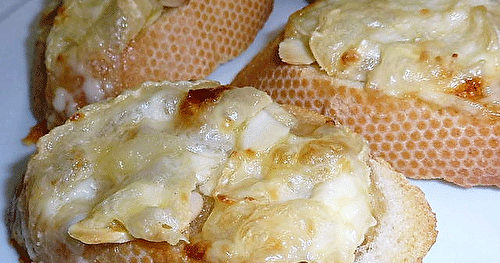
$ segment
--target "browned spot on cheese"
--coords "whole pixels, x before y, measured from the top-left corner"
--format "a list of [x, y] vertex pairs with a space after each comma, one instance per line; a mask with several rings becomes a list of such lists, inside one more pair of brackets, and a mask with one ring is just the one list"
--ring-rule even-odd
[[420, 54], [419, 58], [419, 62], [424, 62], [428, 60], [429, 58], [429, 53], [426, 51], [422, 51]]
[[246, 149], [245, 152], [246, 155], [249, 156], [256, 156], [257, 153], [253, 150], [251, 149]]
[[269, 236], [267, 242], [272, 251], [279, 251], [283, 250], [283, 242], [279, 237]]
[[340, 60], [342, 66], [344, 67], [348, 67], [352, 64], [353, 64], [359, 60], [359, 57], [355, 49], [349, 49], [341, 55]]
[[78, 112], [74, 114], [70, 117], [71, 122], [72, 121], [77, 121], [82, 119], [86, 116], [82, 113]]
[[82, 170], [85, 166], [86, 161], [87, 162], [83, 155], [83, 152], [75, 150], [74, 155], [74, 160], [72, 166], [73, 170], [76, 171], [82, 171]]
[[285, 147], [276, 147], [272, 153], [272, 156], [273, 164], [282, 165], [290, 165], [295, 163], [296, 161], [296, 156], [295, 152], [289, 151], [289, 149]]
[[230, 198], [231, 197], [227, 197], [229, 196], [219, 194], [218, 196], [217, 194], [217, 199], [221, 202], [225, 203], [226, 204], [231, 204], [235, 203], [235, 200]]
[[125, 232], [127, 231], [125, 225], [124, 227], [123, 223], [118, 220], [117, 221], [116, 219], [111, 222], [108, 227], [113, 230], [118, 231]]
[[134, 128], [133, 128], [124, 132], [121, 137], [123, 141], [129, 141], [135, 138], [136, 138], [139, 133], [139, 129], [140, 128], [136, 127]]
[[203, 260], [207, 249], [208, 247], [208, 243], [206, 242], [199, 242], [197, 243], [191, 244], [187, 244], [184, 248], [187, 257], [198, 260]]
[[315, 165], [319, 163], [325, 162], [326, 160], [338, 155], [347, 150], [348, 146], [340, 142], [334, 143], [324, 140], [313, 140], [308, 143], [302, 148], [298, 154], [298, 159], [300, 163], [308, 165]]
[[217, 101], [220, 97], [223, 92], [231, 88], [227, 86], [218, 86], [220, 87], [212, 88], [201, 89], [191, 90], [189, 91], [185, 101], [193, 105], [200, 105], [204, 103], [213, 103]]
[[167, 230], [173, 229], [172, 228], [170, 225], [166, 224], [161, 224], [161, 227]]
[[478, 77], [468, 79], [464, 80], [462, 84], [458, 86], [455, 90], [455, 95], [463, 98], [472, 100], [476, 100], [480, 99], [484, 97], [483, 89], [484, 89], [482, 80]]
[[272, 188], [268, 191], [269, 196], [271, 199], [272, 200], [278, 200], [279, 198], [279, 194], [277, 190], [278, 189]]
[[223, 93], [232, 87], [226, 86], [218, 86], [220, 87], [190, 90], [184, 100], [180, 103], [178, 119], [177, 123], [177, 127], [186, 127], [195, 126], [200, 123], [201, 119], [200, 115], [206, 111], [206, 109], [215, 104], [220, 98]]
[[187, 193], [183, 192], [182, 191], [180, 198], [181, 196], [181, 200], [185, 202], [188, 202], [190, 197]]
[[29, 134], [21, 141], [26, 145], [31, 145], [37, 142], [39, 138], [48, 133], [47, 122], [46, 120], [43, 120], [31, 128]]
[[59, 63], [65, 64], [66, 63], [66, 59], [65, 56], [64, 56], [61, 54], [60, 54], [56, 57], [56, 61]]
[[420, 14], [423, 16], [426, 16], [430, 14], [430, 10], [426, 8], [424, 8], [420, 10]]
[[54, 24], [54, 20], [56, 16], [60, 11], [59, 10], [64, 7], [63, 6], [61, 2], [55, 9], [51, 10], [50, 11], [43, 14], [39, 22], [41, 27], [50, 26], [51, 26]]
[[317, 230], [314, 224], [313, 220], [310, 219], [305, 222], [306, 223], [307, 231], [309, 234], [314, 235], [316, 234]]
[[53, 22], [56, 24], [60, 23], [66, 19], [67, 19], [68, 16], [66, 12], [67, 9], [65, 5], [63, 4], [61, 4], [56, 10], [57, 13]]

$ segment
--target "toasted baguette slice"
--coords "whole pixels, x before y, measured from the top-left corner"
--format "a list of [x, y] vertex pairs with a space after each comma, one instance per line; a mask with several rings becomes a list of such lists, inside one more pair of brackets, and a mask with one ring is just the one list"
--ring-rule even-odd
[[227, 87], [211, 81], [147, 83], [116, 98], [84, 107], [64, 124], [52, 130], [38, 141], [38, 150], [31, 160], [9, 214], [11, 234], [26, 262], [219, 262], [260, 261], [271, 256], [286, 262], [329, 262], [333, 257], [342, 262], [420, 262], [436, 240], [436, 219], [422, 192], [389, 166], [385, 161], [371, 158], [368, 147], [362, 138], [318, 113], [289, 105], [281, 107], [263, 92], [250, 87], [240, 88]]
[[[87, 104], [117, 95], [124, 89], [134, 87], [145, 81], [202, 79], [207, 76], [219, 65], [235, 57], [244, 51], [251, 43], [268, 18], [273, 7], [273, 0], [234, 0], [228, 1], [218, 0], [160, 1], [138, 0], [125, 2], [113, 1], [92, 2], [88, 1], [54, 0], [48, 2], [47, 11], [41, 15], [39, 37], [36, 43], [32, 81], [34, 111], [37, 118], [50, 129], [62, 123], [79, 108]], [[91, 7], [96, 17], [80, 17], [90, 13]], [[32, 134], [28, 141], [36, 141], [36, 134]], [[155, 9], [145, 10], [149, 5], [157, 5]], [[124, 22], [129, 25], [124, 27], [114, 26]], [[125, 6], [121, 10], [117, 6]], [[110, 14], [111, 10], [119, 10]]]
[[382, 158], [391, 164], [393, 168], [411, 178], [424, 179], [440, 178], [464, 187], [480, 185], [489, 185], [500, 186], [500, 117], [490, 114], [473, 114], [450, 107], [441, 107], [412, 96], [394, 97], [375, 89], [363, 88], [363, 84], [343, 81], [330, 77], [315, 63], [308, 65], [292, 65], [283, 62], [278, 54], [279, 44], [283, 39], [283, 33], [266, 46], [233, 80], [232, 85], [250, 85], [267, 92], [279, 103], [291, 104], [307, 108], [331, 117], [366, 138], [374, 155]]

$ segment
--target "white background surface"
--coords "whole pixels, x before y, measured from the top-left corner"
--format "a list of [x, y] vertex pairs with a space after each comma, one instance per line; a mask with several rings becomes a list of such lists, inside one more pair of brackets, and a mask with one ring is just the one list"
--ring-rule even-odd
[[[0, 262], [18, 262], [17, 253], [10, 245], [6, 223], [6, 212], [12, 197], [15, 186], [24, 172], [29, 157], [35, 150], [34, 146], [29, 147], [22, 145], [21, 140], [35, 123], [30, 107], [29, 92], [29, 76], [37, 15], [44, 4], [44, 0], [1, 0], [0, 5], [0, 190], [0, 210], [2, 221], [0, 225]], [[424, 263], [447, 262], [500, 262], [500, 188], [478, 188], [464, 189], [438, 181], [411, 181], [423, 190], [438, 219], [438, 240], [424, 259]], [[258, 36], [254, 44], [240, 57], [221, 67], [209, 77], [225, 84], [230, 82], [235, 75], [254, 55], [266, 43], [276, 35], [283, 26], [289, 14], [305, 5], [306, 0], [276, 0], [275, 9], [270, 19]]]

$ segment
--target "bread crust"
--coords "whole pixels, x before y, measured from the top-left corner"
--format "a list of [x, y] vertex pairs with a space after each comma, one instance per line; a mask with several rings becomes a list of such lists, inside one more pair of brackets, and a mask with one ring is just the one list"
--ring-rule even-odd
[[124, 89], [134, 87], [146, 81], [202, 79], [207, 76], [219, 65], [235, 57], [247, 49], [268, 18], [273, 8], [273, 0], [235, 0], [229, 1], [191, 0], [185, 5], [175, 8], [165, 9], [159, 18], [145, 28], [121, 50], [109, 50], [96, 54], [87, 54], [88, 58], [86, 65], [82, 65], [86, 73], [76, 72], [64, 56], [60, 56], [57, 68], [47, 70], [45, 63], [46, 40], [56, 16], [65, 9], [62, 3], [54, 7], [54, 1], [45, 13], [41, 15], [39, 36], [36, 44], [32, 80], [33, 108], [35, 115], [40, 122], [48, 121], [46, 125], [49, 129], [63, 123], [72, 113], [59, 111], [53, 106], [57, 87], [64, 87], [70, 94], [79, 108], [89, 103], [82, 85], [86, 75], [91, 75], [98, 81], [104, 80], [113, 87], [99, 87], [105, 92], [104, 98], [116, 96]]
[[[436, 240], [436, 218], [423, 193], [417, 187], [410, 185], [404, 176], [392, 170], [386, 162], [378, 159], [371, 159], [368, 164], [371, 170], [371, 185], [370, 194], [372, 210], [377, 224], [369, 230], [362, 245], [356, 250], [356, 262], [420, 262]], [[204, 254], [205, 250], [203, 243], [195, 242], [188, 244], [181, 241], [177, 246], [172, 246], [165, 242], [150, 242], [137, 239], [126, 243], [89, 245], [72, 239], [63, 230], [50, 226], [42, 238], [34, 237], [29, 224], [30, 220], [28, 197], [29, 187], [35, 187], [22, 181], [18, 192], [12, 204], [9, 216], [12, 239], [22, 251], [21, 255], [31, 255], [31, 260], [25, 257], [24, 261], [45, 262], [194, 262], [205, 262]], [[335, 125], [333, 120], [315, 112], [291, 105], [285, 105], [284, 108], [299, 119], [297, 126], [293, 128], [296, 134], [307, 134], [316, 128], [325, 125]], [[206, 199], [202, 214], [191, 225], [191, 232], [199, 231], [211, 208], [210, 199]]]
[[232, 83], [234, 85], [249, 85], [265, 91], [280, 103], [292, 104], [314, 110], [333, 118], [366, 138], [374, 155], [385, 159], [398, 171], [411, 178], [424, 179], [440, 178], [464, 187], [480, 185], [489, 185], [500, 186], [500, 118], [496, 116], [476, 115], [450, 108], [441, 108], [413, 97], [398, 98], [386, 95], [379, 91], [339, 82], [320, 70], [317, 64], [307, 65], [292, 65], [282, 62], [278, 54], [278, 46], [284, 37], [282, 33], [272, 41], [236, 76]]
[[[421, 262], [436, 240], [437, 236], [435, 215], [429, 205], [425, 200], [425, 195], [418, 187], [411, 185], [403, 175], [397, 172], [385, 161], [379, 158], [370, 159], [370, 165], [373, 170], [372, 179], [377, 190], [373, 190], [375, 199], [374, 203], [376, 216], [379, 220], [378, 225], [372, 229], [363, 245], [358, 248], [358, 256], [355, 262]], [[383, 203], [384, 207], [379, 206]]]

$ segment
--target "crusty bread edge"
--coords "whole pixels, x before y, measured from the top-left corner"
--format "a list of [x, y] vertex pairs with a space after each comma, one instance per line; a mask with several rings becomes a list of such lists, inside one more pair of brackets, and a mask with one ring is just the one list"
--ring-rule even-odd
[[401, 174], [392, 169], [388, 163], [380, 158], [375, 158], [368, 161], [372, 170], [372, 180], [374, 187], [378, 190], [374, 196], [379, 201], [374, 204], [383, 204], [385, 208], [375, 207], [374, 212], [378, 221], [370, 236], [371, 241], [358, 248], [358, 252], [362, 252], [357, 258], [356, 262], [421, 262], [423, 258], [427, 253], [435, 242], [437, 237], [437, 223], [435, 215], [425, 198], [424, 194], [418, 187], [411, 185], [407, 179]]

